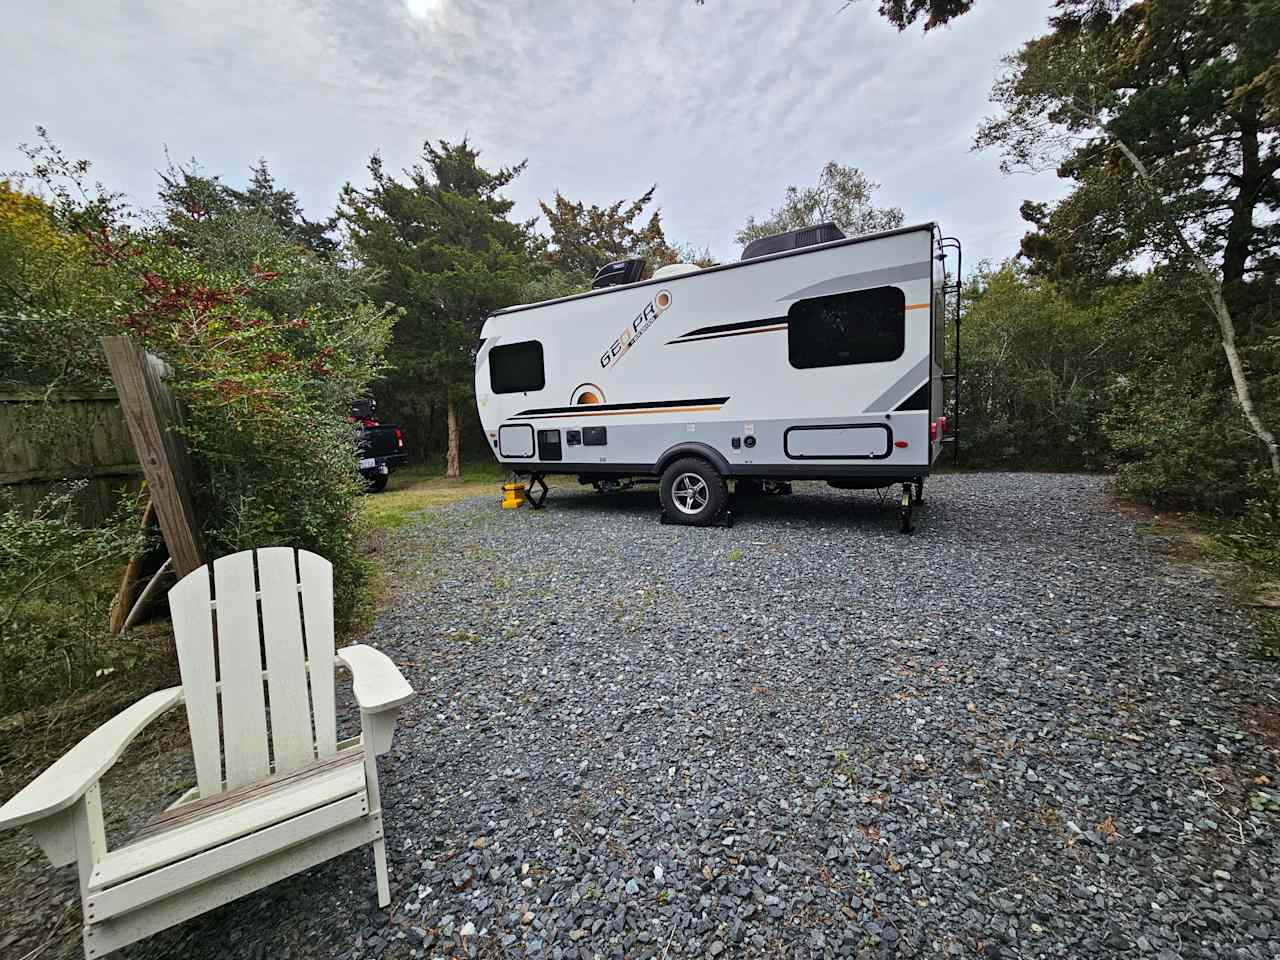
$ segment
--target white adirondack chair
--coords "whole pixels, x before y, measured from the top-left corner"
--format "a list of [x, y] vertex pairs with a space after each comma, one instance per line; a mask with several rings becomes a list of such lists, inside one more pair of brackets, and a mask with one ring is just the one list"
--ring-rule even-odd
[[[97, 729], [0, 808], [0, 828], [27, 826], [55, 867], [77, 863], [82, 896], [84, 955], [93, 959], [357, 847], [372, 845], [379, 904], [386, 907], [390, 900], [375, 756], [389, 750], [400, 706], [414, 695], [410, 686], [387, 656], [361, 644], [334, 651], [331, 563], [311, 553], [278, 546], [223, 557], [204, 567], [183, 578], [169, 593], [183, 686], [150, 694]], [[124, 847], [107, 850], [98, 781], [151, 719], [185, 702], [198, 784]], [[335, 662], [349, 667], [361, 718], [361, 736], [336, 743]]]

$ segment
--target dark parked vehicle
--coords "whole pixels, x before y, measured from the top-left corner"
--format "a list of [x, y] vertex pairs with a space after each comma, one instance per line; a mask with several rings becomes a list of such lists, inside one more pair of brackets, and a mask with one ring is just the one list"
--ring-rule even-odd
[[369, 492], [380, 492], [385, 489], [391, 470], [407, 463], [407, 454], [401, 427], [383, 424], [374, 418], [377, 402], [370, 398], [363, 398], [352, 403], [351, 417], [357, 428], [357, 438], [360, 454], [358, 468], [366, 482]]

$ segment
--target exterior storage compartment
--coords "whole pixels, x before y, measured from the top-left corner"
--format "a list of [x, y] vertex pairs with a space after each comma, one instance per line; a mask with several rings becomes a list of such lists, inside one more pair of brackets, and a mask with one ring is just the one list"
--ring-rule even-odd
[[837, 460], [860, 459], [882, 459], [888, 457], [891, 450], [892, 432], [886, 424], [858, 424], [808, 425], [789, 427], [784, 434], [784, 452], [789, 459], [820, 459]]
[[520, 458], [532, 458], [534, 454], [534, 427], [529, 424], [500, 425], [498, 432], [498, 451], [501, 457]]

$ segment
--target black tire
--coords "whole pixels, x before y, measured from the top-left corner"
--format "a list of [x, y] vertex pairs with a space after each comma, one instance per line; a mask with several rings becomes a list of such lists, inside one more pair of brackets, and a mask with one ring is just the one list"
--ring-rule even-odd
[[701, 458], [689, 457], [675, 461], [663, 473], [660, 484], [660, 500], [669, 522], [685, 525], [704, 526], [714, 523], [724, 511], [728, 497], [725, 480], [711, 464]]
[[386, 488], [389, 478], [389, 474], [376, 473], [371, 475], [363, 475], [365, 484], [366, 492], [371, 493], [377, 493], [382, 492]]
[[734, 486], [734, 493], [735, 497], [746, 499], [763, 496], [764, 492], [763, 484], [758, 480], [744, 479], [735, 481]]

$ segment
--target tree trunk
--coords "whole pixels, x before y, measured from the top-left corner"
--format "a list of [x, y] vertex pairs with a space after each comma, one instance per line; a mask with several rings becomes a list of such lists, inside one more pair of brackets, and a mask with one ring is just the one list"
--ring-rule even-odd
[[455, 402], [451, 396], [447, 402], [447, 423], [448, 445], [445, 478], [456, 479], [460, 478], [459, 447], [459, 437]]
[[[1256, 230], [1253, 215], [1261, 194], [1271, 178], [1262, 170], [1259, 157], [1260, 148], [1257, 111], [1242, 104], [1241, 113], [1235, 117], [1240, 128], [1240, 173], [1236, 181], [1236, 196], [1230, 207], [1231, 213], [1226, 234], [1223, 256], [1222, 275], [1223, 298], [1229, 309], [1240, 308], [1244, 294], [1244, 281], [1247, 263], [1252, 251], [1252, 243]], [[1248, 99], [1256, 99], [1252, 94]]]
[[1222, 282], [1209, 265], [1193, 248], [1177, 222], [1170, 217], [1144, 163], [1123, 140], [1116, 138], [1117, 146], [1134, 168], [1144, 186], [1149, 190], [1173, 232], [1181, 249], [1205, 287], [1208, 301], [1220, 328], [1223, 347], [1231, 374], [1237, 400], [1253, 433], [1264, 445], [1268, 452], [1273, 478], [1280, 483], [1280, 447], [1275, 436], [1264, 424], [1253, 402], [1251, 391], [1235, 341], [1235, 327], [1233, 318], [1224, 299]]
[[434, 433], [437, 421], [437, 405], [433, 401], [426, 405], [425, 425], [421, 428], [421, 437], [419, 441], [421, 445], [420, 454], [424, 462], [428, 457], [428, 452], [434, 441]]

